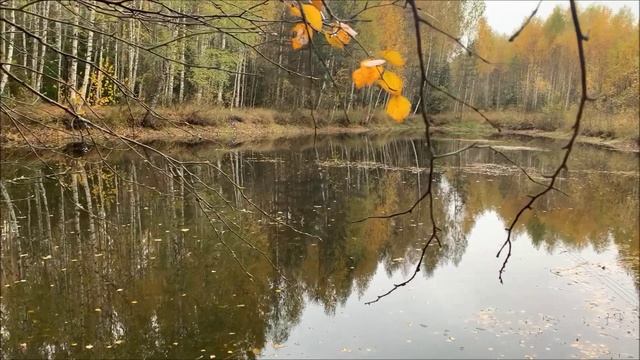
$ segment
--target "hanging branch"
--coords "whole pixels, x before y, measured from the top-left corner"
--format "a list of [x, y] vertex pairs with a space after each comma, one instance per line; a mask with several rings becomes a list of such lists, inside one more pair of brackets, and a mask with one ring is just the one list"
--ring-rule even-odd
[[542, 2], [542, 0], [538, 0], [540, 1], [537, 4], [537, 5], [529, 16], [524, 22], [521, 26], [508, 40], [509, 42], [513, 42], [527, 26], [536, 14]]
[[496, 257], [500, 257], [503, 250], [507, 247], [507, 254], [499, 271], [499, 280], [503, 284], [503, 274], [506, 268], [507, 263], [511, 256], [512, 252], [512, 241], [513, 231], [518, 221], [527, 210], [532, 210], [532, 207], [537, 200], [553, 189], [556, 181], [563, 170], [568, 171], [567, 164], [575, 143], [580, 131], [580, 127], [584, 108], [586, 102], [593, 99], [588, 97], [587, 88], [587, 78], [586, 63], [583, 44], [587, 39], [583, 34], [580, 25], [575, 0], [570, 0], [570, 5], [573, 25], [576, 37], [580, 66], [581, 80], [581, 96], [575, 120], [572, 129], [572, 134], [567, 144], [563, 148], [565, 152], [561, 162], [555, 170], [552, 175], [548, 176], [549, 182], [545, 188], [534, 195], [529, 195], [529, 200], [518, 212], [507, 229], [507, 237], [503, 244], [497, 253]]

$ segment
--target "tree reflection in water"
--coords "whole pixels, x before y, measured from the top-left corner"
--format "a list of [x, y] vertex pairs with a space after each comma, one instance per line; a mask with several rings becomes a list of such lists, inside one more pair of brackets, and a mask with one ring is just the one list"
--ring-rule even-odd
[[[120, 357], [207, 357], [211, 354], [256, 357], [268, 342], [284, 343], [309, 303], [320, 304], [330, 316], [352, 296], [362, 297], [380, 266], [389, 274], [408, 271], [417, 260], [430, 225], [424, 204], [407, 216], [352, 225], [351, 221], [373, 214], [385, 214], [403, 209], [423, 192], [426, 179], [423, 143], [409, 136], [344, 136], [322, 138], [315, 149], [303, 138], [273, 148], [270, 143], [254, 144], [232, 151], [220, 151], [205, 145], [177, 147], [169, 150], [181, 159], [207, 159], [224, 169], [255, 203], [287, 224], [319, 236], [321, 240], [299, 234], [248, 207], [236, 211], [212, 192], [203, 192], [202, 197], [233, 221], [239, 230], [277, 266], [278, 272], [252, 248], [214, 222], [253, 278], [249, 279], [216, 237], [195, 196], [184, 189], [192, 177], [167, 179], [146, 163], [124, 153], [111, 153], [109, 167], [88, 157], [76, 160], [49, 159], [47, 167], [36, 161], [7, 162], [2, 166], [2, 352], [12, 357], [77, 356]], [[554, 193], [540, 200], [537, 211], [525, 215], [516, 235], [526, 235], [536, 248], [552, 253], [560, 248], [573, 251], [589, 246], [601, 251], [612, 247], [617, 250], [619, 262], [639, 286], [638, 209], [637, 163], [633, 155], [580, 147], [570, 167], [571, 173], [558, 186], [570, 196]], [[438, 267], [463, 261], [469, 234], [478, 218], [490, 212], [509, 220], [522, 204], [523, 195], [537, 187], [495, 153], [485, 149], [475, 149], [446, 160], [435, 175], [436, 218], [442, 228], [442, 246], [433, 245], [427, 252], [421, 276], [430, 277]], [[507, 149], [503, 150], [534, 175], [545, 174], [555, 163], [555, 152]], [[216, 172], [196, 163], [188, 168], [207, 184], [242, 207], [241, 194]], [[441, 140], [436, 142], [437, 152], [450, 152], [466, 144], [460, 140]], [[519, 141], [529, 147], [547, 147], [536, 140]], [[156, 167], [165, 168], [162, 158], [149, 160]]]

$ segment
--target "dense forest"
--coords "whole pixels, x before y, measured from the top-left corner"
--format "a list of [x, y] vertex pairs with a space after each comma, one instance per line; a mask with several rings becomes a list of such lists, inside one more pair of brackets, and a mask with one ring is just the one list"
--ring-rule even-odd
[[[3, 71], [0, 86], [4, 103], [31, 101], [35, 97], [23, 84], [57, 101], [77, 108], [128, 103], [132, 98], [153, 106], [173, 106], [179, 104], [215, 105], [229, 108], [256, 107], [283, 109], [365, 110], [369, 114], [384, 107], [390, 96], [383, 88], [371, 87], [359, 89], [352, 84], [351, 74], [362, 60], [388, 50], [398, 51], [406, 60], [405, 66], [397, 70], [404, 80], [403, 94], [411, 102], [413, 114], [419, 109], [419, 68], [416, 55], [414, 32], [409, 9], [399, 1], [332, 1], [329, 15], [325, 10], [325, 24], [345, 24], [351, 32], [344, 44], [331, 44], [331, 36], [318, 34], [309, 45], [296, 44], [291, 32], [297, 16], [287, 9], [290, 4], [277, 1], [210, 2], [156, 1], [129, 1], [116, 6], [108, 2], [88, 0], [51, 2], [47, 1], [8, 0], [0, 6]], [[430, 1], [420, 3], [421, 16], [434, 27], [426, 27], [422, 40], [427, 62], [426, 74], [433, 85], [483, 110], [512, 110], [557, 115], [570, 110], [579, 97], [579, 75], [569, 11], [559, 7], [546, 19], [534, 18], [513, 42], [492, 30], [483, 16], [484, 3], [474, 1]], [[583, 26], [589, 39], [584, 45], [588, 58], [589, 90], [597, 99], [594, 109], [607, 114], [629, 113], [636, 119], [638, 108], [638, 23], [628, 8], [614, 13], [607, 7], [594, 5], [580, 9]], [[461, 113], [466, 107], [437, 88], [429, 87], [426, 101], [430, 113]]]

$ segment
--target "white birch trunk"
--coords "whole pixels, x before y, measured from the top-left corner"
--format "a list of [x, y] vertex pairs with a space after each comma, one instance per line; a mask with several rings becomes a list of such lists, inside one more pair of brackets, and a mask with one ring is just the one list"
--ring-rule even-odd
[[[6, 30], [10, 32], [7, 46], [7, 50], [6, 57], [3, 57], [3, 62], [11, 63], [13, 58], [14, 44], [15, 34], [15, 30], [13, 26], [9, 26]], [[8, 81], [8, 75], [3, 72], [0, 81], [0, 94], [2, 94], [6, 85]], [[9, 11], [8, 17], [11, 22], [15, 23], [15, 15], [14, 11]], [[9, 72], [11, 65], [7, 64], [8, 65], [3, 65], [3, 69]], [[9, 2], [9, 6], [12, 6], [13, 4]]]

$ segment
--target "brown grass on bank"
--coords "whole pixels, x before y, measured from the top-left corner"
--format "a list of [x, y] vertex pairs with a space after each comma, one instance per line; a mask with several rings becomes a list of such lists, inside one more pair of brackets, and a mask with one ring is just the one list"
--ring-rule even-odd
[[[638, 111], [630, 111], [617, 114], [606, 114], [587, 108], [583, 117], [581, 129], [581, 135], [606, 139], [619, 139], [640, 141], [640, 123]], [[576, 108], [565, 112], [537, 113], [525, 113], [513, 110], [493, 111], [484, 112], [487, 117], [494, 121], [502, 128], [508, 130], [539, 130], [548, 132], [561, 131], [559, 132], [570, 131], [575, 120]], [[462, 117], [458, 114], [446, 113], [435, 115], [437, 125], [455, 125], [470, 126], [469, 122], [480, 123], [485, 122], [479, 115], [473, 112], [465, 112]]]
[[[312, 113], [309, 109], [302, 109], [284, 110], [260, 108], [240, 108], [232, 109], [211, 105], [183, 104], [169, 107], [159, 107], [154, 110], [156, 117], [140, 106], [115, 105], [107, 106], [97, 106], [83, 110], [83, 116], [99, 125], [109, 126], [114, 129], [144, 127], [158, 129], [183, 125], [225, 127], [234, 127], [239, 124], [264, 126], [277, 125], [285, 126], [314, 127], [314, 118], [318, 127], [351, 127], [355, 126], [376, 127], [393, 127], [397, 124], [392, 120], [381, 110], [369, 112], [365, 109], [353, 109], [349, 111], [347, 117], [341, 109], [330, 110], [317, 110]], [[37, 103], [31, 106], [16, 107], [16, 116], [21, 120], [36, 125], [40, 123], [56, 127], [70, 127], [71, 117], [63, 111], [51, 105]], [[419, 126], [420, 122], [408, 118], [404, 126]], [[11, 125], [10, 121], [2, 121], [4, 128]]]
[[[188, 138], [207, 139], [253, 138], [313, 133], [314, 123], [310, 109], [295, 109], [289, 112], [281, 110], [258, 108], [248, 108], [232, 109], [206, 105], [186, 104], [169, 107], [161, 107], [154, 109], [158, 116], [153, 116], [140, 106], [129, 107], [125, 105], [93, 107], [84, 111], [83, 116], [94, 124], [111, 129], [117, 133], [143, 141], [168, 140], [184, 141]], [[83, 122], [72, 118], [63, 111], [51, 105], [37, 103], [27, 107], [16, 107], [12, 115], [29, 128], [27, 135], [31, 143], [45, 143], [49, 145], [63, 145], [69, 142], [80, 141], [80, 132], [76, 131], [87, 126]], [[370, 112], [357, 109], [350, 111], [347, 118], [341, 110], [313, 112], [318, 128], [318, 133], [360, 132], [372, 129], [405, 129], [422, 125], [419, 121], [408, 119], [401, 127], [386, 116], [383, 111]], [[22, 136], [15, 128], [9, 118], [3, 116], [0, 126], [2, 131], [0, 142], [20, 146], [25, 142]], [[109, 141], [108, 136], [103, 139], [93, 139]]]

